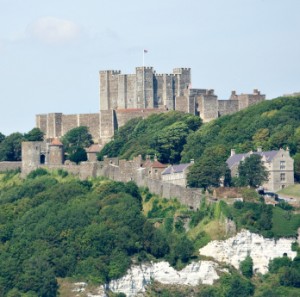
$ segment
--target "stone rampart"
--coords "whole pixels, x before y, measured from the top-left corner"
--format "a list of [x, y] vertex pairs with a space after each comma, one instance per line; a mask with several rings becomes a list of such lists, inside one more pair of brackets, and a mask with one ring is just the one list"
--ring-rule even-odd
[[218, 100], [218, 108], [219, 116], [221, 116], [233, 113], [238, 111], [239, 107], [239, 101], [237, 100]]
[[5, 162], [0, 162], [0, 172], [5, 172], [10, 170], [14, 170], [21, 169], [22, 165], [22, 164], [21, 160], [20, 162], [13, 162], [3, 161]]

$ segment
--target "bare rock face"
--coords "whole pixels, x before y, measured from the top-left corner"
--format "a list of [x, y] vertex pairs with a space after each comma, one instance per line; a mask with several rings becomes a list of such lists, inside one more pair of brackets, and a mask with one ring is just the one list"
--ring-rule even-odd
[[154, 280], [163, 284], [170, 284], [195, 286], [201, 283], [204, 284], [212, 284], [215, 280], [219, 279], [216, 269], [219, 265], [210, 261], [200, 261], [198, 262], [194, 262], [189, 265], [180, 271], [177, 271], [170, 266], [168, 262], [164, 262], [145, 264], [138, 266], [132, 266], [127, 272], [125, 276], [117, 280], [111, 281], [108, 286], [111, 291], [116, 292], [121, 292], [125, 293], [127, 297], [131, 297], [136, 296], [145, 291], [146, 286]]
[[268, 272], [268, 265], [270, 260], [277, 257], [281, 257], [285, 254], [292, 259], [296, 256], [296, 252], [292, 251], [291, 248], [292, 243], [296, 241], [296, 239], [281, 238], [277, 240], [265, 238], [257, 234], [252, 233], [247, 230], [243, 230], [235, 236], [224, 241], [213, 241], [209, 243], [204, 247], [199, 250], [201, 255], [213, 257], [215, 259], [220, 262], [224, 262], [232, 265], [237, 269], [239, 269], [240, 262], [244, 260], [248, 255], [252, 257], [253, 261], [253, 268], [255, 273], [260, 273], [264, 274]]

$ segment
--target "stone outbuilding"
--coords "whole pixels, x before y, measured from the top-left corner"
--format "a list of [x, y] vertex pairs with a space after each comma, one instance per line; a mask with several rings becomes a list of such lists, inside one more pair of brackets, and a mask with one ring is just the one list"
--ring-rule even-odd
[[192, 159], [191, 162], [177, 165], [171, 165], [164, 170], [161, 175], [162, 177], [162, 181], [168, 182], [174, 184], [184, 187], [188, 186], [187, 185], [187, 175], [189, 170], [188, 170], [191, 165], [193, 165], [194, 161]]
[[88, 148], [86, 150], [87, 154], [87, 158], [89, 162], [96, 162], [97, 160], [97, 155], [100, 151], [102, 147], [100, 144], [93, 144]]
[[166, 169], [167, 165], [163, 164], [158, 161], [156, 156], [155, 156], [153, 161], [150, 160], [150, 156], [146, 156], [146, 160], [142, 165], [142, 167], [146, 169], [146, 175], [151, 178], [154, 179], [160, 180], [162, 172]]

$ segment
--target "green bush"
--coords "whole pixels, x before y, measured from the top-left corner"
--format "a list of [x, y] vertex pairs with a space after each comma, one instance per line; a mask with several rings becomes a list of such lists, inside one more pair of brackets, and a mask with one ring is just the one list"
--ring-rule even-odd
[[250, 278], [253, 276], [253, 261], [251, 257], [249, 256], [247, 256], [240, 264], [240, 270], [245, 277]]

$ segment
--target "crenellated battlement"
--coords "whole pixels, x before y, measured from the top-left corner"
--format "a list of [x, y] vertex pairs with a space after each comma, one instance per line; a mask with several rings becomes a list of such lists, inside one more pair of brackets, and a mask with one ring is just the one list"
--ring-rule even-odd
[[115, 75], [119, 75], [121, 74], [121, 70], [102, 70], [98, 72], [101, 74], [106, 74]]

